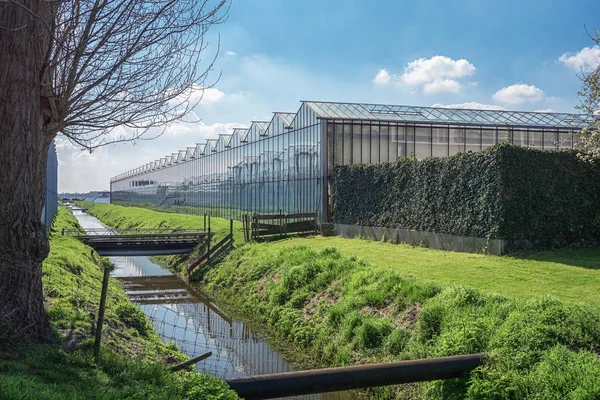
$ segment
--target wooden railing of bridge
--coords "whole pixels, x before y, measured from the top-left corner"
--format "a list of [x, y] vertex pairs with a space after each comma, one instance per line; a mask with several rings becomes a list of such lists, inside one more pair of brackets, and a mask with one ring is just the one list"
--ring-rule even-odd
[[207, 234], [206, 229], [164, 228], [128, 228], [124, 229], [102, 228], [62, 228], [62, 235], [67, 236], [72, 236], [77, 238], [91, 236], [125, 236], [158, 235], [168, 235], [175, 236], [179, 235], [196, 236], [206, 236]]
[[[215, 245], [211, 245], [210, 239], [207, 243], [207, 252], [204, 254], [187, 268], [187, 273], [189, 279], [195, 270], [200, 270], [209, 265], [214, 261], [220, 259], [232, 250], [234, 245], [233, 232], [233, 220], [230, 220], [230, 226], [229, 233], [217, 243]], [[208, 232], [210, 233], [210, 218]]]

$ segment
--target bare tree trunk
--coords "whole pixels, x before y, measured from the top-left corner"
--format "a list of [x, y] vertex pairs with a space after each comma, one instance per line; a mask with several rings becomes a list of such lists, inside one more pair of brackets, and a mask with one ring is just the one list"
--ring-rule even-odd
[[45, 1], [36, 0], [20, 1], [24, 8], [17, 4], [5, 3], [0, 11], [0, 325], [8, 325], [9, 329], [21, 335], [26, 335], [40, 342], [52, 341], [50, 326], [45, 313], [41, 277], [41, 264], [48, 252], [48, 243], [41, 220], [44, 198], [44, 187], [47, 152], [52, 136], [44, 131], [45, 122], [42, 114], [41, 93], [44, 62], [51, 36], [42, 19], [50, 15]]

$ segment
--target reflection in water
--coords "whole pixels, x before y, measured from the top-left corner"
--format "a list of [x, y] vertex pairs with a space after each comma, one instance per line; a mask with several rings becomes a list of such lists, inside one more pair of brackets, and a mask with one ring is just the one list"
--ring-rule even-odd
[[[292, 371], [291, 366], [262, 338], [241, 321], [230, 317], [202, 293], [199, 287], [184, 282], [167, 270], [152, 262], [146, 257], [110, 257], [111, 262], [116, 266], [111, 275], [120, 280], [130, 299], [141, 308], [151, 321], [164, 342], [173, 342], [188, 355], [192, 357], [210, 351], [213, 355], [197, 364], [197, 369], [223, 379], [237, 377]], [[103, 224], [95, 218], [81, 212], [73, 212], [83, 228], [104, 228]], [[357, 397], [351, 392], [293, 397], [297, 399], [353, 399]]]
[[[269, 344], [253, 333], [246, 324], [229, 317], [207, 298], [195, 287], [184, 282], [174, 275], [166, 276], [149, 276], [120, 278], [131, 300], [140, 306], [153, 322], [156, 329], [161, 337], [174, 342], [189, 355], [197, 355], [209, 351], [214, 355], [197, 364], [199, 370], [205, 371], [221, 378], [226, 378], [291, 371], [289, 365], [275, 352], [270, 348]], [[128, 261], [135, 265], [134, 258]]]

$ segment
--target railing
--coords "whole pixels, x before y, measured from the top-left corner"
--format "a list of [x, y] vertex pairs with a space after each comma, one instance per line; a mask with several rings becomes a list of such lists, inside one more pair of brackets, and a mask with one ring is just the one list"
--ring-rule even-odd
[[[207, 243], [207, 251], [200, 258], [190, 265], [187, 269], [188, 278], [190, 278], [194, 270], [203, 268], [208, 265], [213, 261], [220, 258], [233, 249], [234, 242], [233, 235], [233, 220], [230, 220], [230, 232], [216, 244], [211, 247], [210, 238]], [[209, 223], [208, 233], [211, 234], [210, 227], [210, 218]]]
[[101, 228], [103, 229], [63, 229], [63, 235], [75, 238], [92, 247], [101, 255], [108, 256], [135, 255], [165, 255], [190, 253], [196, 246], [203, 242], [209, 243], [212, 233], [197, 229], [169, 229], [161, 228], [157, 229], [141, 228], [125, 229], [119, 230]]
[[61, 235], [78, 237], [83, 236], [102, 236], [111, 235], [128, 236], [151, 235], [161, 235], [196, 234], [199, 236], [204, 236], [208, 233], [203, 229], [194, 229], [172, 228], [130, 228], [115, 230], [117, 229], [105, 228], [90, 228], [86, 229], [82, 228], [81, 229], [73, 228], [64, 228]]
[[263, 236], [274, 235], [286, 235], [292, 233], [306, 233], [317, 234], [319, 230], [318, 217], [317, 211], [313, 213], [280, 214], [261, 214], [247, 215], [243, 216], [244, 234], [246, 241], [255, 240]]

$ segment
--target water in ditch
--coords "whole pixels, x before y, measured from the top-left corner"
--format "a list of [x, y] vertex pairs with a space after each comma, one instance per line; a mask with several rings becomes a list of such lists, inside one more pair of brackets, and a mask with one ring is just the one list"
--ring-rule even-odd
[[[128, 296], [151, 320], [155, 329], [165, 342], [173, 342], [190, 357], [196, 356], [210, 351], [213, 355], [197, 364], [197, 369], [222, 379], [293, 371], [293, 360], [286, 360], [267, 339], [251, 329], [247, 324], [231, 315], [203, 293], [199, 285], [188, 284], [166, 269], [152, 262], [147, 256], [134, 257], [109, 257], [115, 268], [110, 274], [121, 281]], [[340, 399], [347, 400], [359, 398], [354, 392], [338, 392], [318, 395], [292, 397], [296, 399]], [[73, 213], [83, 228], [105, 228], [99, 220], [83, 212], [74, 210]]]

